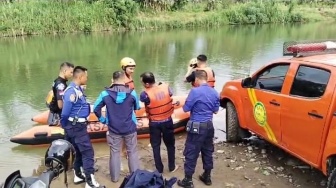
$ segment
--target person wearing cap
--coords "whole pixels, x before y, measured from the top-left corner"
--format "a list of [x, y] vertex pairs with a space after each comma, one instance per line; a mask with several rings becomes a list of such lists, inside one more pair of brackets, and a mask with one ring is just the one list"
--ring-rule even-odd
[[[133, 80], [132, 76], [135, 70], [136, 64], [134, 59], [129, 57], [125, 57], [121, 59], [120, 64], [122, 70], [124, 71], [125, 75], [125, 85], [129, 87], [131, 89], [135, 89], [134, 81]], [[128, 158], [126, 148], [125, 142], [123, 145], [122, 143], [122, 150], [121, 155], [123, 155], [127, 158]]]
[[[126, 144], [128, 158], [129, 170], [132, 173], [139, 168], [139, 163], [137, 147], [137, 120], [134, 111], [140, 109], [136, 92], [125, 85], [125, 72], [121, 71], [115, 71], [112, 78], [113, 82], [110, 87], [101, 92], [94, 104], [94, 112], [101, 122], [108, 125], [108, 131], [106, 135], [107, 141], [110, 148], [110, 170], [111, 180], [114, 182], [118, 182], [120, 175], [121, 162], [120, 155], [122, 143]], [[106, 115], [102, 117], [101, 109], [106, 105]]]
[[213, 115], [219, 111], [219, 103], [220, 105], [219, 93], [207, 83], [207, 73], [203, 70], [197, 70], [194, 72], [195, 76], [195, 86], [197, 87], [191, 89], [183, 107], [183, 112], [190, 112], [190, 119], [186, 126], [187, 136], [185, 144], [185, 148], [183, 153], [185, 157], [184, 169], [185, 177], [183, 180], [179, 180], [177, 184], [181, 187], [188, 188], [194, 187], [193, 184], [192, 177], [195, 171], [199, 154], [201, 152], [204, 172], [198, 177], [204, 184], [208, 186], [212, 184], [211, 177], [211, 171], [213, 168], [213, 159], [214, 145], [213, 140], [214, 136]]
[[204, 70], [207, 74], [208, 79], [207, 82], [211, 88], [215, 86], [215, 74], [213, 70], [209, 67], [207, 65], [207, 56], [202, 54], [198, 56], [197, 57], [190, 60], [188, 70], [185, 76], [185, 82], [192, 83], [190, 84], [194, 87], [196, 87], [195, 82], [195, 71], [198, 70]]
[[140, 78], [145, 90], [141, 92], [140, 97], [140, 101], [144, 103], [149, 122], [150, 138], [150, 142], [153, 152], [154, 161], [156, 168], [159, 173], [163, 173], [164, 166], [163, 166], [160, 153], [161, 139], [162, 138], [165, 145], [166, 145], [168, 158], [168, 170], [171, 172], [177, 171], [178, 167], [175, 163], [175, 144], [174, 127], [172, 117], [171, 117], [174, 111], [174, 107], [172, 103], [172, 99], [171, 97], [173, 94], [172, 90], [167, 83], [161, 83], [156, 84], [154, 74], [151, 72], [145, 72], [141, 74]]
[[132, 75], [134, 72], [136, 65], [135, 60], [129, 57], [125, 57], [121, 59], [120, 64], [120, 65], [122, 69], [125, 73], [125, 85], [129, 87], [130, 89], [134, 89], [135, 88], [134, 83], [132, 76]]

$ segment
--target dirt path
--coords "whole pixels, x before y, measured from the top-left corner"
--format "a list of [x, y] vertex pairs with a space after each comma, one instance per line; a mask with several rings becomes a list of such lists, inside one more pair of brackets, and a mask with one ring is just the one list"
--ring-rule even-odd
[[[310, 168], [296, 159], [288, 155], [282, 151], [260, 140], [255, 140], [248, 143], [234, 144], [220, 143], [216, 145], [214, 156], [214, 163], [215, 167], [212, 174], [213, 187], [223, 188], [223, 187], [246, 188], [260, 188], [264, 187], [279, 188], [291, 188], [295, 187], [316, 188], [325, 187], [326, 181], [325, 177], [320, 173]], [[107, 156], [98, 157], [96, 164], [99, 168], [96, 177], [101, 184], [105, 184], [109, 188], [118, 188], [124, 177], [126, 170], [123, 170], [122, 175], [118, 183], [111, 183], [109, 175], [108, 163], [109, 157]], [[164, 177], [167, 178], [174, 176], [178, 178], [183, 178], [183, 157], [182, 152], [184, 147], [185, 135], [176, 137], [176, 149], [177, 147], [176, 157], [177, 163], [180, 167], [176, 172], [172, 173], [164, 172]], [[140, 143], [138, 147], [140, 154], [140, 159], [142, 167], [148, 170], [153, 170], [154, 166], [151, 148], [145, 143]], [[196, 173], [193, 178], [195, 187], [207, 187], [198, 180], [198, 174], [202, 173], [202, 163], [199, 157]], [[63, 182], [63, 175], [53, 182], [53, 187], [64, 187]], [[84, 187], [84, 184], [74, 186], [71, 182], [74, 174], [70, 173], [69, 181], [69, 187], [74, 188]], [[164, 145], [162, 148], [163, 162], [167, 165], [167, 158]], [[127, 165], [127, 161], [123, 158], [123, 169], [128, 169]]]

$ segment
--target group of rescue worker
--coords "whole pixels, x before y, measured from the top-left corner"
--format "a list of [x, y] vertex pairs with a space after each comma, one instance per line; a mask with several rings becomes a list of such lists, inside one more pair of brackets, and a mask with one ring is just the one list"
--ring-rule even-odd
[[[144, 72], [139, 77], [144, 88], [140, 95], [139, 100], [136, 92], [132, 75], [137, 67], [133, 58], [125, 57], [119, 62], [122, 70], [113, 72], [110, 86], [105, 88], [99, 95], [94, 104], [93, 110], [99, 121], [109, 126], [106, 136], [107, 142], [110, 147], [110, 174], [112, 182], [118, 182], [120, 174], [121, 156], [125, 154], [127, 158], [130, 174], [140, 168], [137, 147], [137, 129], [143, 125], [137, 121], [135, 110], [140, 110], [140, 101], [144, 103], [147, 116], [149, 120], [150, 142], [153, 152], [154, 163], [157, 171], [163, 174], [164, 166], [161, 159], [160, 148], [162, 138], [167, 150], [169, 172], [175, 172], [179, 167], [175, 162], [175, 146], [174, 127], [172, 117], [175, 105], [179, 105], [178, 101], [174, 104], [172, 99], [173, 93], [172, 88], [166, 83], [157, 82], [152, 72]], [[199, 154], [202, 154], [203, 167], [204, 171], [198, 178], [206, 185], [211, 185], [211, 171], [213, 167], [213, 157], [214, 147], [213, 140], [214, 136], [213, 117], [219, 110], [219, 93], [214, 89], [215, 77], [214, 71], [207, 64], [207, 56], [200, 55], [195, 58], [191, 59], [188, 65], [188, 70], [184, 81], [191, 83], [193, 87], [190, 91], [182, 108], [184, 112], [190, 112], [190, 119], [186, 126], [187, 136], [183, 153], [185, 157], [184, 169], [185, 177], [176, 183], [181, 187], [190, 188], [194, 187], [192, 179]], [[65, 137], [74, 147], [77, 154], [74, 165], [74, 184], [86, 182], [85, 188], [97, 188], [101, 186], [94, 177], [94, 152], [87, 129], [88, 122], [87, 118], [91, 112], [90, 105], [87, 101], [84, 91], [88, 77], [88, 69], [81, 66], [75, 66], [69, 62], [61, 63], [59, 76], [54, 81], [52, 88], [53, 95], [49, 107], [52, 116], [49, 120], [49, 125], [55, 125], [57, 118], [65, 133]], [[107, 107], [104, 117], [101, 112], [103, 107]], [[67, 81], [72, 78], [72, 82], [67, 86]]]

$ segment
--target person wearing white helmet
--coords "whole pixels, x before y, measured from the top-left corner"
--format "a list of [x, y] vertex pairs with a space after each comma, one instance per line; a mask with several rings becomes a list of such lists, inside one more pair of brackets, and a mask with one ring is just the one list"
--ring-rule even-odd
[[207, 65], [207, 56], [203, 54], [200, 55], [196, 57], [198, 58], [194, 58], [189, 61], [188, 71], [185, 76], [185, 80], [183, 81], [190, 83], [193, 87], [197, 87], [195, 84], [195, 71], [198, 70], [202, 70], [206, 71], [208, 79], [207, 82], [209, 86], [214, 88], [215, 84], [215, 74], [213, 70], [209, 67]]
[[[189, 62], [187, 73], [186, 72], [185, 78], [187, 78], [194, 70], [197, 66], [197, 58], [192, 58]], [[187, 80], [184, 81], [187, 82]]]
[[[129, 87], [129, 89], [135, 89], [134, 82], [132, 76], [135, 70], [136, 64], [134, 59], [129, 57], [125, 57], [121, 59], [120, 64], [121, 68], [125, 73], [125, 85]], [[121, 154], [124, 154], [125, 157], [128, 158], [126, 148], [125, 142], [122, 146], [122, 150]]]
[[120, 64], [120, 65], [122, 69], [125, 73], [125, 85], [127, 85], [130, 89], [134, 89], [134, 82], [132, 76], [132, 75], [134, 72], [136, 65], [135, 60], [129, 57], [125, 57], [121, 59]]

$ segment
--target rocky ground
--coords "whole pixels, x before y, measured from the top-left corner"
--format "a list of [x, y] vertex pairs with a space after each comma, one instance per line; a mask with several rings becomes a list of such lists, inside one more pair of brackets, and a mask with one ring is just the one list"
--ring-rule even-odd
[[[319, 172], [311, 168], [297, 159], [287, 154], [281, 150], [258, 139], [252, 139], [251, 141], [239, 144], [217, 143], [214, 155], [214, 162], [215, 166], [212, 175], [213, 187], [252, 188], [260, 188], [265, 187], [278, 188], [282, 188], [286, 187], [291, 188], [297, 187], [314, 188], [326, 187], [326, 178]], [[127, 172], [127, 160], [123, 158], [123, 171], [119, 183], [112, 183], [109, 177], [108, 160], [108, 156], [98, 157], [96, 164], [99, 169], [96, 175], [97, 179], [108, 188], [118, 188], [124, 177]], [[175, 173], [164, 172], [164, 178], [174, 177], [183, 178], [183, 166], [184, 158], [182, 154], [184, 146], [185, 136], [178, 136], [176, 140], [177, 153], [176, 154], [177, 163], [180, 167]], [[153, 170], [154, 166], [152, 156], [151, 147], [146, 143], [140, 143], [138, 147], [140, 152], [140, 159], [142, 167], [149, 170]], [[194, 178], [195, 187], [207, 187], [198, 180], [198, 174], [202, 173], [202, 163], [200, 157]], [[59, 187], [63, 187], [63, 176], [54, 181], [53, 185]], [[164, 145], [162, 151], [164, 164], [168, 164]], [[72, 173], [70, 173], [70, 182], [69, 187], [84, 187], [84, 184], [78, 185], [71, 184], [72, 178]]]

